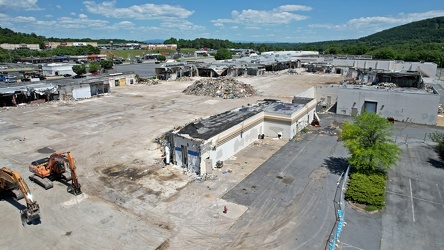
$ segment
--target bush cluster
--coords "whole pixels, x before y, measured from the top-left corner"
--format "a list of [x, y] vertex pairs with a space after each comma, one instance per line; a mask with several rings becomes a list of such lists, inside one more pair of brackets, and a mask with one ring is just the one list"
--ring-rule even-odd
[[367, 174], [357, 173], [353, 173], [350, 177], [350, 181], [346, 195], [346, 199], [357, 203], [364, 204], [368, 206], [372, 206], [379, 209], [385, 206], [385, 198], [386, 176], [384, 173], [373, 173]]

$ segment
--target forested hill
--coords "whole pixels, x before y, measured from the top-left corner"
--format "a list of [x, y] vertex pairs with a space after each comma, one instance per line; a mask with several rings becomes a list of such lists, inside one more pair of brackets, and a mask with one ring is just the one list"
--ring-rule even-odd
[[444, 17], [438, 17], [410, 23], [392, 28], [358, 39], [358, 42], [362, 42], [371, 45], [381, 45], [385, 46], [394, 44], [413, 43], [444, 43]]

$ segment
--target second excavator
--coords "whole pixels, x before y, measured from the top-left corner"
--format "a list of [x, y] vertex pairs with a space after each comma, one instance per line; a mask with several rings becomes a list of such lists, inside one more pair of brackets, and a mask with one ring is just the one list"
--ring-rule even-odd
[[28, 187], [19, 173], [4, 167], [0, 169], [0, 192], [2, 196], [6, 195], [11, 196], [17, 200], [25, 198], [27, 205], [26, 209], [21, 210], [21, 215], [22, 223], [24, 226], [33, 222], [40, 220], [40, 213], [39, 206], [36, 201], [34, 201], [31, 193]]
[[52, 188], [53, 186], [52, 180], [60, 180], [60, 179], [68, 181], [72, 180], [72, 183], [68, 186], [67, 191], [75, 195], [78, 195], [82, 193], [81, 189], [81, 185], [79, 184], [76, 169], [74, 158], [71, 152], [59, 152], [53, 154], [49, 157], [38, 160], [31, 163], [29, 169], [33, 174], [29, 178], [33, 181], [42, 186], [46, 189]]

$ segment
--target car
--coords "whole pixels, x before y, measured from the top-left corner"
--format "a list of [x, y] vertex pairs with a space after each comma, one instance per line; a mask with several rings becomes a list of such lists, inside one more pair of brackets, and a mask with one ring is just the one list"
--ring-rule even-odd
[[72, 77], [74, 79], [87, 77], [83, 75], [76, 75]]
[[12, 78], [6, 78], [5, 81], [7, 83], [13, 83], [17, 82], [17, 80]]
[[69, 74], [65, 74], [62, 76], [67, 77], [71, 77], [73, 75]]
[[0, 66], [0, 69], [8, 69], [8, 67], [6, 66]]
[[29, 65], [34, 65], [30, 62], [25, 62], [22, 64]]

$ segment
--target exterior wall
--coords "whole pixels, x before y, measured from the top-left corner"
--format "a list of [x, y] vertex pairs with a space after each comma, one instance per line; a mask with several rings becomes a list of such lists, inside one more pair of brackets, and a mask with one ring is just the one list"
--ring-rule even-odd
[[90, 98], [91, 96], [91, 89], [89, 84], [84, 84], [73, 88], [72, 91], [72, 95], [74, 99], [79, 99]]
[[257, 140], [259, 135], [263, 133], [263, 114], [262, 112], [258, 114], [231, 128], [208, 140], [211, 142], [212, 148], [209, 155], [211, 161], [214, 167], [217, 161], [222, 161], [226, 160], [255, 141]]
[[118, 74], [120, 75], [109, 76], [108, 81], [110, 88], [113, 88], [119, 86], [123, 86], [128, 85], [137, 84], [136, 77], [135, 79], [135, 74], [128, 74], [122, 75], [124, 74]]
[[119, 85], [121, 86], [125, 86], [126, 84], [126, 78], [120, 78], [119, 81]]
[[331, 86], [320, 86], [316, 87], [315, 94], [315, 98], [317, 102], [324, 102], [329, 104], [333, 104], [337, 102], [340, 88], [337, 86], [329, 85]]
[[39, 44], [9, 44], [3, 43], [5, 44], [0, 44], [0, 48], [7, 50], [25, 49], [36, 50], [40, 50], [40, 48]]
[[316, 88], [314, 87], [310, 87], [310, 88], [303, 92], [297, 95], [297, 97], [315, 98], [316, 90]]
[[64, 64], [50, 64], [42, 66], [42, 71], [43, 75], [48, 76], [52, 76], [68, 74], [75, 75], [75, 74], [72, 69], [72, 65]]
[[356, 108], [358, 114], [362, 112], [364, 108], [364, 102], [367, 101], [376, 102], [377, 113], [385, 117], [392, 117], [396, 120], [406, 122], [410, 122], [419, 124], [436, 125], [437, 111], [440, 97], [436, 94], [430, 94], [412, 93], [388, 91], [362, 90], [360, 89], [347, 89], [343, 88], [338, 93], [337, 114], [352, 115], [352, 108]]
[[288, 139], [292, 138], [291, 133], [291, 125], [290, 120], [288, 117], [287, 119], [273, 116], [268, 116], [265, 121], [264, 126], [264, 134], [269, 137], [272, 137], [277, 138], [279, 133], [280, 135], [281, 133], [281, 138], [289, 140]]
[[97, 42], [45, 42], [45, 47], [50, 48], [56, 48], [59, 46], [70, 46], [68, 47], [75, 46], [85, 46], [90, 45], [94, 47], [98, 47]]
[[[201, 147], [202, 142], [197, 140], [189, 139], [191, 138], [186, 138], [176, 134], [174, 137], [174, 143], [173, 152], [174, 156], [173, 158], [176, 165], [186, 169], [189, 171], [201, 174], [201, 159], [200, 155]], [[183, 151], [186, 150], [185, 155], [187, 162], [183, 162]]]
[[399, 71], [404, 70], [415, 71], [420, 71], [424, 76], [429, 77], [435, 77], [437, 72], [437, 66], [435, 63], [431, 63], [427, 62], [425, 63], [417, 62], [400, 62], [395, 65], [394, 71]]

